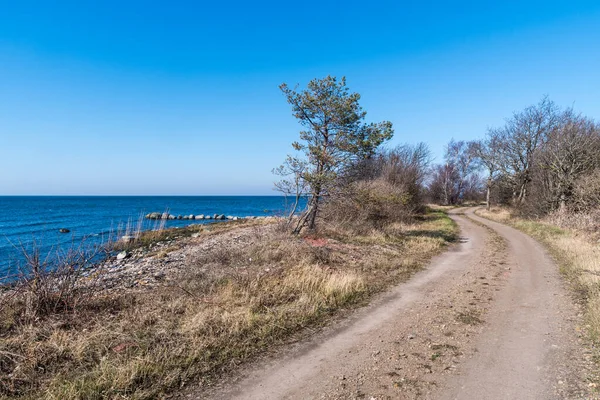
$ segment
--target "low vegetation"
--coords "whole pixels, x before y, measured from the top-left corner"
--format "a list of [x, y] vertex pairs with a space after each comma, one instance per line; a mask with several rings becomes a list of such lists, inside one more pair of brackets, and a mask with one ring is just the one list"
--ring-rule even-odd
[[342, 311], [362, 304], [374, 294], [407, 278], [444, 247], [455, 235], [455, 227], [443, 213], [432, 211], [411, 222], [394, 222], [380, 228], [358, 234], [340, 224], [324, 224], [320, 231], [295, 237], [275, 224], [254, 227], [249, 241], [239, 244], [233, 242], [190, 258], [177, 278], [167, 284], [145, 291], [126, 290], [108, 293], [98, 292], [69, 308], [40, 308], [34, 319], [26, 314], [27, 306], [22, 297], [13, 298], [0, 312], [0, 394], [5, 397], [63, 399], [154, 398], [192, 382], [207, 383], [264, 350], [305, 332], [304, 328], [320, 326]]

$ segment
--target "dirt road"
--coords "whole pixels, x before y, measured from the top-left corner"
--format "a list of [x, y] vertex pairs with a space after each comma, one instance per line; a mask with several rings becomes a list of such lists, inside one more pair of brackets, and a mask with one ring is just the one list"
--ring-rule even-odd
[[557, 267], [537, 242], [515, 229], [475, 216], [472, 209], [455, 210], [452, 217], [461, 227], [461, 244], [434, 260], [429, 267], [332, 329], [307, 342], [296, 345], [280, 357], [244, 371], [238, 381], [187, 397], [226, 399], [411, 399], [415, 398], [446, 399], [534, 399], [595, 398], [588, 391], [578, 361], [583, 357], [576, 330], [578, 312], [560, 278]]

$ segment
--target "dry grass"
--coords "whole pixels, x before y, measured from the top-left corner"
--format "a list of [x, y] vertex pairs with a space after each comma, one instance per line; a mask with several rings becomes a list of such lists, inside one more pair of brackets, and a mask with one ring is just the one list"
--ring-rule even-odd
[[[206, 384], [267, 349], [308, 332], [305, 327], [318, 327], [343, 310], [363, 304], [374, 294], [409, 277], [454, 238], [457, 229], [443, 213], [432, 212], [412, 224], [393, 223], [382, 229], [357, 236], [339, 227], [327, 227], [310, 237], [294, 237], [278, 231], [273, 225], [257, 226], [251, 240], [240, 243], [225, 243], [211, 250], [189, 258], [178, 279], [147, 291], [127, 291], [96, 294], [75, 309], [47, 315], [35, 321], [22, 319], [22, 304], [12, 304], [0, 313], [0, 397], [32, 399], [147, 399], [160, 397], [189, 383]], [[216, 230], [230, 230], [233, 224]]]

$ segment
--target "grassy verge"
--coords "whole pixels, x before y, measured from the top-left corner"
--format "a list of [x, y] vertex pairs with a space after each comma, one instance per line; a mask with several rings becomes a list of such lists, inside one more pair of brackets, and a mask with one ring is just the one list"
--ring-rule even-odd
[[319, 234], [308, 237], [293, 237], [277, 230], [275, 225], [257, 226], [251, 229], [251, 237], [238, 241], [225, 241], [211, 250], [187, 258], [176, 280], [148, 291], [125, 290], [112, 293], [99, 293], [67, 312], [46, 314], [34, 320], [22, 318], [23, 303], [16, 300], [0, 310], [0, 398], [93, 399], [120, 398], [141, 399], [158, 398], [189, 383], [206, 384], [267, 349], [309, 332], [303, 328], [323, 325], [339, 312], [364, 304], [372, 295], [408, 278], [456, 237], [456, 227], [443, 212], [431, 211], [412, 224], [393, 223], [372, 232], [356, 235], [339, 227], [325, 227]]
[[[501, 222], [509, 224], [537, 239], [546, 246], [550, 253], [557, 262], [563, 275], [568, 279], [578, 300], [583, 305], [585, 312], [585, 326], [592, 344], [596, 348], [600, 347], [600, 241], [592, 234], [581, 230], [560, 228], [548, 221], [540, 220], [528, 220], [514, 216], [508, 208], [494, 208], [489, 212], [483, 209], [476, 212], [480, 216]], [[596, 358], [596, 375], [600, 370], [600, 353]]]

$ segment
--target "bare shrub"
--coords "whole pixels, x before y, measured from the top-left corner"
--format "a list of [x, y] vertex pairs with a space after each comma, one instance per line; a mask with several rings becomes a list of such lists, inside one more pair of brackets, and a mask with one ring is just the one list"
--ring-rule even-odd
[[5, 293], [0, 295], [0, 313], [6, 312], [9, 307], [16, 321], [29, 322], [51, 315], [69, 312], [76, 312], [79, 307], [93, 296], [99, 287], [98, 283], [105, 271], [99, 267], [90, 270], [100, 253], [105, 251], [105, 246], [88, 246], [84, 238], [77, 247], [73, 246], [67, 250], [47, 254], [42, 256], [39, 246], [34, 242], [29, 249], [21, 245], [24, 261], [19, 267], [19, 274], [8, 282], [5, 282]]
[[422, 143], [415, 146], [404, 145], [394, 149], [381, 151], [369, 159], [361, 161], [349, 168], [338, 181], [336, 190], [325, 202], [323, 210], [323, 218], [328, 224], [363, 232], [378, 228], [393, 222], [410, 220], [414, 215], [423, 212], [423, 182], [425, 178], [430, 156], [428, 148]]
[[359, 231], [367, 231], [395, 221], [405, 221], [410, 219], [415, 209], [411, 203], [411, 195], [402, 187], [390, 185], [385, 179], [379, 178], [375, 180], [360, 181], [347, 187], [343, 196], [337, 196], [331, 199], [326, 203], [323, 211], [324, 219], [330, 223], [344, 226]]
[[590, 174], [582, 177], [575, 182], [573, 193], [574, 200], [573, 201], [573, 208], [578, 211], [600, 210], [600, 167]]

